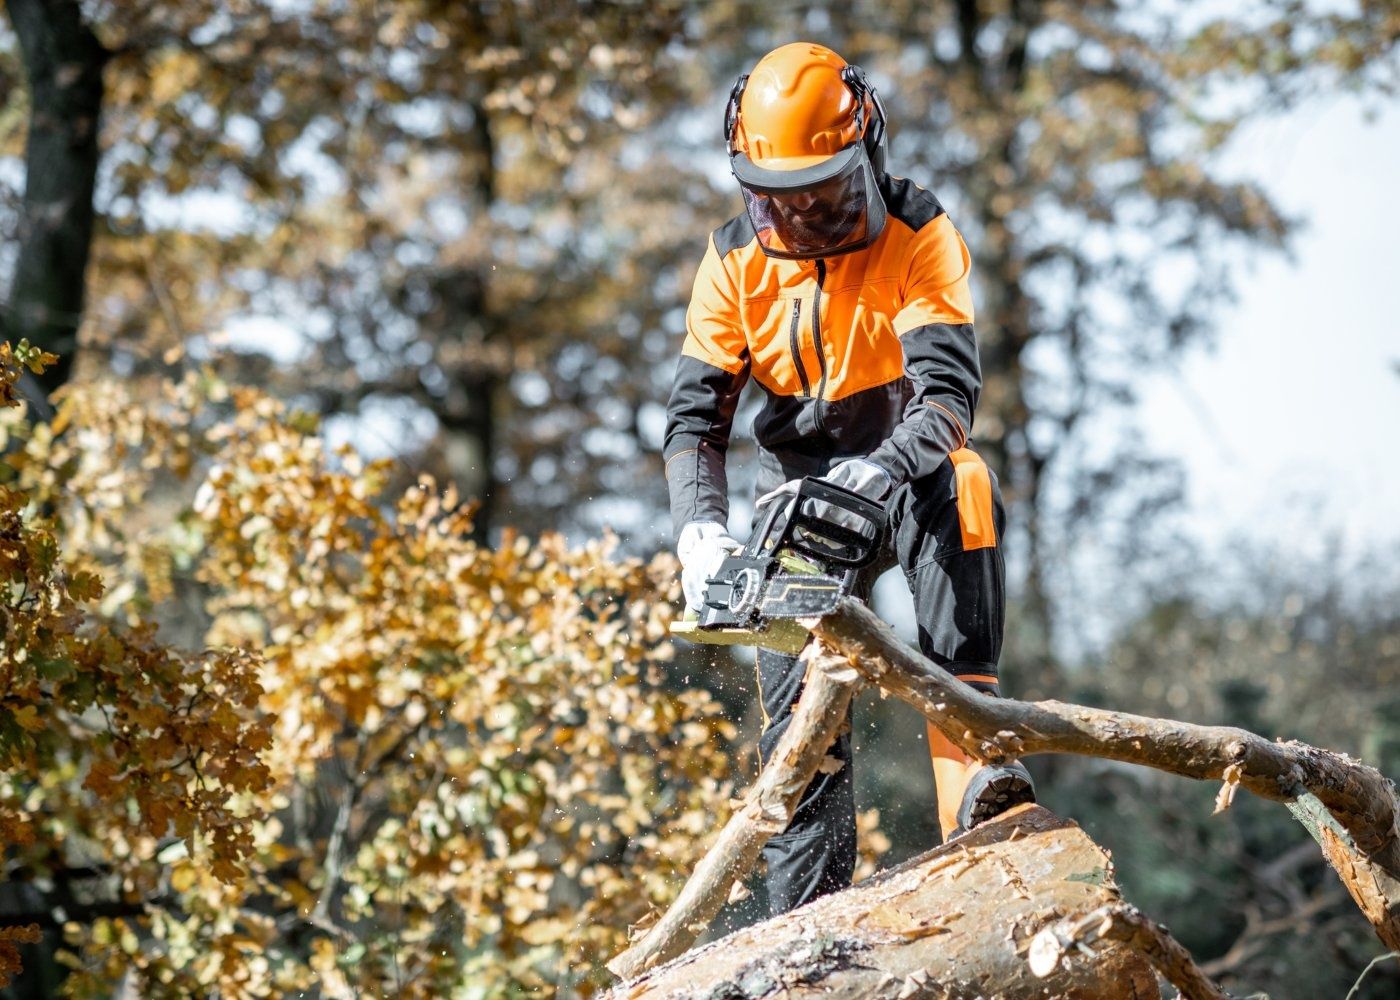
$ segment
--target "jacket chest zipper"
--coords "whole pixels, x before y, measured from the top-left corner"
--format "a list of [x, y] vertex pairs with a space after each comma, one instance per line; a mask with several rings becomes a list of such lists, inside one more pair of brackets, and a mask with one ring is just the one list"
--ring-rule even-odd
[[[819, 366], [819, 379], [816, 397], [818, 404], [824, 395], [828, 374], [821, 334], [820, 310], [822, 289], [826, 272], [825, 261], [819, 259], [816, 264], [816, 275], [817, 285], [812, 304], [812, 339]], [[809, 398], [813, 397], [811, 386], [801, 354], [800, 320], [802, 299], [794, 299], [789, 331], [790, 349], [802, 388], [802, 394]], [[821, 424], [820, 405], [815, 411], [816, 422], [819, 428]]]
[[799, 328], [801, 308], [801, 299], [794, 300], [789, 333], [792, 358], [800, 380], [803, 396], [810, 396], [810, 385], [802, 358], [799, 335]]
[[817, 392], [816, 423], [819, 429], [822, 425], [821, 412], [821, 402], [824, 397], [828, 374], [821, 334], [821, 299], [826, 270], [825, 260], [818, 259], [816, 263], [817, 288], [814, 294], [812, 312], [812, 330], [814, 346], [818, 360], [820, 376]]

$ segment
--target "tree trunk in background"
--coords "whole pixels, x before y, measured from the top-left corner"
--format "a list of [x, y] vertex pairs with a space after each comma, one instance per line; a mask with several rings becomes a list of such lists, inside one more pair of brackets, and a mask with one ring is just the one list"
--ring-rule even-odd
[[496, 514], [496, 501], [492, 471], [492, 461], [496, 448], [494, 409], [496, 379], [493, 373], [484, 372], [458, 374], [438, 415], [442, 428], [443, 463], [463, 497], [480, 503], [473, 524], [473, 538], [484, 545]]
[[99, 155], [98, 130], [103, 94], [102, 70], [108, 55], [84, 21], [77, 0], [8, 0], [7, 9], [23, 55], [30, 90], [31, 108], [26, 150], [26, 179], [19, 233], [19, 253], [10, 298], [0, 318], [4, 338], [16, 341], [22, 338], [58, 355], [60, 360], [38, 379], [48, 394], [68, 380], [74, 360], [85, 295], [84, 283], [94, 222], [93, 197]]
[[[442, 463], [464, 498], [480, 504], [473, 523], [473, 538], [485, 545], [497, 514], [497, 490], [493, 472], [498, 445], [495, 406], [500, 375], [491, 351], [503, 334], [502, 318], [493, 313], [489, 285], [492, 269], [488, 264], [457, 268], [445, 274], [435, 290], [439, 311], [439, 349], [444, 357], [463, 351], [458, 362], [443, 364], [451, 383], [445, 399], [433, 403], [442, 428]], [[477, 148], [476, 174], [470, 185], [472, 208], [483, 225], [489, 225], [490, 212], [497, 199], [496, 143], [489, 112], [482, 100], [472, 104], [473, 120], [470, 133]]]
[[[57, 355], [59, 360], [38, 376], [25, 374], [19, 386], [38, 416], [48, 416], [47, 397], [68, 380], [74, 363], [85, 296], [85, 278], [94, 222], [93, 197], [99, 156], [98, 136], [103, 94], [102, 72], [108, 55], [84, 21], [77, 0], [6, 0], [6, 11], [17, 38], [29, 88], [30, 106], [25, 156], [25, 184], [18, 229], [18, 254], [8, 301], [0, 303], [0, 339], [16, 342], [23, 339]], [[6, 991], [19, 1000], [54, 996], [66, 973], [52, 958], [62, 940], [60, 931], [47, 928], [42, 943], [20, 947], [25, 976]], [[9, 925], [5, 912], [44, 909], [45, 897], [29, 882], [6, 885], [0, 895], [0, 925]]]
[[[85, 278], [94, 222], [93, 197], [99, 156], [98, 129], [103, 96], [102, 71], [108, 56], [84, 21], [77, 0], [6, 0], [6, 10], [19, 43], [31, 95], [25, 159], [25, 185], [18, 230], [18, 256], [8, 301], [0, 303], [0, 338], [14, 342], [24, 339], [58, 356], [58, 361], [38, 377], [26, 373], [19, 387], [38, 415], [47, 416], [49, 394], [66, 382], [73, 368], [85, 295]], [[52, 996], [64, 974], [52, 957], [62, 940], [58, 931], [48, 931], [42, 943], [20, 949], [27, 976], [9, 989], [20, 1000]], [[0, 911], [32, 909], [44, 899], [31, 884], [9, 885], [0, 897]]]
[[[1008, 114], [1005, 133], [988, 147], [988, 154], [966, 179], [965, 188], [980, 238], [971, 250], [977, 261], [977, 284], [981, 294], [977, 328], [985, 384], [977, 418], [986, 434], [975, 438], [975, 445], [1002, 478], [1008, 505], [1016, 508], [1025, 531], [1026, 565], [1020, 614], [1010, 638], [1011, 660], [1020, 670], [1021, 696], [1047, 698], [1063, 688], [1053, 650], [1052, 610], [1046, 584], [1040, 520], [1043, 505], [1042, 474], [1050, 456], [1038, 453], [1028, 433], [1031, 414], [1025, 395], [1026, 373], [1022, 358], [1033, 338], [1031, 300], [1022, 284], [1024, 265], [1014, 230], [1007, 223], [1003, 189], [1014, 187], [1019, 170], [1014, 148], [1015, 116]], [[1001, 46], [1001, 59], [992, 61], [976, 45], [984, 22], [976, 0], [958, 0], [956, 10], [962, 70], [987, 111], [1013, 107], [1025, 86], [1026, 46], [1038, 16], [1024, 0], [1011, 3], [1011, 33]]]

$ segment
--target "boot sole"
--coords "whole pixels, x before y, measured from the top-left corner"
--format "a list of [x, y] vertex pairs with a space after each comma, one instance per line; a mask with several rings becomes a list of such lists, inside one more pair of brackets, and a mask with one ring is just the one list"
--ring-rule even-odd
[[[959, 824], [946, 839], [950, 840], [1018, 805], [1036, 802], [1034, 786], [1023, 766], [1016, 764], [1009, 767], [996, 767], [978, 773], [972, 780], [977, 786], [971, 801], [965, 799], [959, 811]], [[967, 791], [972, 793], [974, 785], [970, 785]]]

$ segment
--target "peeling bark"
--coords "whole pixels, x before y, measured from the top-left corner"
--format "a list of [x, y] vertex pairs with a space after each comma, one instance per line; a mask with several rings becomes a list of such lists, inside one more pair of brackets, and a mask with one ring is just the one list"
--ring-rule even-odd
[[1049, 976], [1060, 967], [1070, 968], [1077, 963], [1098, 961], [1097, 943], [1108, 941], [1122, 942], [1147, 958], [1158, 972], [1178, 990], [1183, 1000], [1229, 1000], [1229, 996], [1202, 971], [1185, 948], [1172, 938], [1165, 927], [1150, 920], [1134, 907], [1122, 902], [1103, 906], [1080, 916], [1065, 918], [1043, 929], [1032, 942], [1028, 958], [1031, 970], [1037, 976]]
[[1075, 825], [1035, 806], [1024, 806], [906, 863], [856, 885], [693, 950], [677, 960], [615, 987], [608, 996], [616, 1000], [756, 1000], [761, 997], [803, 998], [920, 997], [966, 1000], [977, 998], [1157, 999], [1160, 994], [1153, 968], [1129, 943], [1107, 940], [1096, 944], [1094, 962], [1070, 962], [1041, 978], [1032, 973], [1026, 956], [1036, 934], [1063, 916], [1121, 904], [1108, 856]]

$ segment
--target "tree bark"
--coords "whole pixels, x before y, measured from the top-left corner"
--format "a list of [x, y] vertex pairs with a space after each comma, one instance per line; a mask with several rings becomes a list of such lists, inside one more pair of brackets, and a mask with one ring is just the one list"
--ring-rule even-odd
[[1276, 744], [1240, 728], [1190, 724], [1049, 701], [1031, 703], [989, 697], [976, 692], [901, 642], [890, 628], [861, 603], [847, 598], [835, 613], [806, 623], [820, 640], [841, 653], [865, 676], [915, 707], [956, 744], [982, 761], [997, 762], [1039, 753], [1075, 753], [1134, 763], [1196, 779], [1224, 781], [1217, 808], [1227, 808], [1236, 786], [1297, 808], [1313, 800], [1324, 828], [1314, 831], [1328, 859], [1384, 944], [1400, 951], [1400, 839], [1396, 839], [1400, 805], [1393, 784], [1378, 771], [1341, 754], [1294, 741]]
[[9, 301], [0, 313], [0, 334], [14, 342], [23, 338], [58, 355], [59, 361], [38, 378], [45, 392], [50, 393], [67, 380], [72, 369], [85, 299], [85, 279], [94, 223], [93, 197], [99, 156], [99, 122], [103, 96], [102, 72], [108, 55], [86, 23], [76, 0], [8, 0], [7, 9], [19, 42], [29, 84], [31, 109], [26, 148], [26, 180], [19, 231], [19, 252]]
[[1045, 997], [1155, 1000], [1160, 994], [1150, 962], [1131, 943], [1107, 939], [1094, 945], [1094, 960], [1056, 963], [1042, 979], [1033, 972], [1026, 956], [1037, 933], [1061, 916], [1123, 906], [1112, 878], [1112, 860], [1076, 826], [1036, 806], [1025, 805], [941, 847], [857, 885], [698, 948], [679, 959], [614, 988], [609, 997], [630, 1000], [666, 997], [676, 1000], [740, 1000], [776, 995], [790, 998], [921, 997], [954, 999]]
[[1034, 975], [1049, 977], [1058, 968], [1071, 966], [1078, 961], [1098, 962], [1098, 953], [1089, 946], [1101, 941], [1118, 941], [1130, 945], [1134, 951], [1146, 957], [1158, 972], [1177, 989], [1184, 1000], [1229, 1000], [1228, 995], [1198, 967], [1186, 949], [1172, 938], [1165, 927], [1150, 920], [1129, 904], [1119, 902], [1105, 905], [1077, 917], [1067, 917], [1043, 929], [1032, 941], [1028, 957]]

